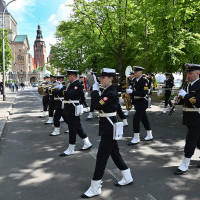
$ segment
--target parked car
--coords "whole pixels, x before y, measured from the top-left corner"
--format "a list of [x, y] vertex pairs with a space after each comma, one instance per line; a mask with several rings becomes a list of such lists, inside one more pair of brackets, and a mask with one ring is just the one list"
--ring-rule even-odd
[[38, 83], [36, 82], [34, 82], [33, 85], [33, 87], [38, 87]]

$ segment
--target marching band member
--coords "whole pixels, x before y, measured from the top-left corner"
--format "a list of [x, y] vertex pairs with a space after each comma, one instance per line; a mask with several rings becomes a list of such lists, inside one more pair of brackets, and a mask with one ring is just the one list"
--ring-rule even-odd
[[83, 94], [83, 90], [82, 85], [77, 78], [78, 70], [67, 70], [67, 77], [70, 83], [70, 84], [67, 89], [63, 91], [64, 99], [64, 111], [63, 115], [64, 121], [68, 124], [69, 132], [69, 146], [67, 150], [60, 154], [60, 156], [68, 156], [74, 154], [75, 145], [76, 141], [76, 137], [77, 133], [83, 140], [84, 142], [84, 146], [79, 150], [84, 151], [89, 149], [93, 146], [92, 145], [89, 140], [89, 139], [83, 129], [80, 120], [80, 115], [76, 115], [75, 110], [76, 112], [75, 106], [79, 106], [80, 100]]
[[123, 176], [122, 180], [117, 183], [117, 185], [122, 186], [127, 185], [132, 183], [133, 181], [130, 170], [126, 165], [123, 160], [119, 152], [118, 141], [113, 139], [113, 126], [106, 117], [110, 117], [110, 119], [114, 123], [117, 121], [116, 114], [118, 106], [118, 93], [116, 87], [112, 83], [113, 79], [115, 75], [115, 69], [103, 68], [100, 79], [101, 85], [105, 88], [101, 96], [99, 96], [99, 85], [96, 80], [93, 86], [93, 91], [91, 95], [91, 100], [93, 105], [95, 109], [101, 112], [100, 116], [99, 127], [99, 134], [101, 138], [97, 155], [95, 171], [94, 172], [90, 187], [85, 193], [80, 196], [83, 198], [89, 198], [101, 194], [101, 187], [103, 175], [104, 173], [109, 156], [111, 156], [116, 166], [120, 169]]
[[53, 124], [53, 116], [55, 108], [55, 104], [54, 97], [52, 93], [51, 87], [56, 81], [56, 76], [54, 75], [50, 75], [50, 86], [48, 90], [49, 96], [49, 118], [47, 122], [44, 124]]
[[[46, 117], [46, 115], [49, 103], [49, 95], [46, 95], [42, 97], [43, 111], [41, 114], [40, 118], [41, 116], [41, 118]], [[44, 82], [41, 84], [45, 84], [48, 85], [48, 83], [50, 80], [50, 75], [49, 74], [45, 74], [44, 78]]]
[[48, 135], [53, 136], [61, 135], [60, 134], [60, 119], [62, 118], [63, 114], [63, 109], [65, 108], [62, 108], [63, 99], [64, 98], [59, 96], [59, 91], [64, 87], [66, 87], [63, 84], [64, 80], [64, 76], [62, 75], [61, 75], [57, 76], [58, 85], [54, 86], [52, 93], [54, 97], [55, 105], [55, 111], [53, 119], [54, 127], [54, 131]]
[[[131, 71], [129, 77], [128, 76], [128, 81], [129, 89], [132, 89], [134, 82], [134, 71]], [[126, 116], [130, 115], [129, 114], [129, 110], [126, 110], [124, 114]], [[126, 89], [126, 86], [125, 87]]]
[[153, 139], [152, 132], [148, 118], [146, 112], [147, 107], [148, 109], [148, 101], [147, 97], [148, 91], [148, 80], [146, 80], [143, 76], [142, 72], [144, 68], [136, 66], [134, 70], [135, 79], [135, 83], [133, 88], [131, 89], [127, 89], [126, 92], [131, 94], [132, 96], [132, 102], [134, 106], [136, 111], [133, 118], [133, 124], [134, 136], [132, 140], [127, 144], [130, 145], [134, 145], [139, 143], [140, 141], [140, 123], [141, 121], [144, 126], [145, 130], [147, 130], [147, 135], [144, 139], [145, 141], [149, 141]]
[[[94, 108], [93, 107], [91, 102], [90, 106], [90, 110], [88, 115], [86, 119], [86, 121], [93, 119]], [[92, 75], [96, 75], [98, 73], [96, 72], [91, 72]], [[90, 88], [91, 90], [93, 89], [91, 88]]]
[[171, 76], [173, 75], [170, 73], [165, 73], [166, 79], [164, 82], [163, 89], [164, 87], [165, 93], [165, 105], [163, 111], [164, 115], [167, 111], [167, 108], [168, 104], [169, 104], [171, 108], [173, 105], [170, 99], [171, 94], [173, 86], [174, 86], [174, 81]]
[[[128, 122], [125, 114], [123, 113], [120, 103], [118, 105], [117, 113], [122, 120], [124, 126], [128, 126]], [[121, 99], [122, 90], [122, 86], [121, 88], [119, 73], [116, 73], [116, 81], [115, 85], [118, 92], [119, 99], [120, 97]]]
[[80, 76], [79, 78], [83, 88], [84, 93], [83, 94], [80, 100], [80, 104], [84, 105], [86, 109], [86, 112], [89, 112], [90, 110], [90, 108], [87, 103], [86, 100], [85, 95], [86, 97], [87, 89], [86, 82], [84, 82], [84, 76]]
[[196, 147], [200, 148], [200, 94], [200, 81], [199, 77], [200, 71], [200, 65], [192, 64], [186, 64], [185, 67], [185, 71], [186, 69], [188, 79], [190, 83], [187, 86], [187, 91], [186, 91], [182, 89], [179, 91], [179, 95], [182, 99], [179, 104], [183, 104], [183, 124], [187, 126], [188, 130], [186, 138], [186, 142], [185, 146], [184, 151], [185, 156], [181, 164], [178, 168], [176, 172], [173, 174], [177, 175], [181, 175], [185, 173], [188, 169], [190, 162], [191, 158], [193, 155]]

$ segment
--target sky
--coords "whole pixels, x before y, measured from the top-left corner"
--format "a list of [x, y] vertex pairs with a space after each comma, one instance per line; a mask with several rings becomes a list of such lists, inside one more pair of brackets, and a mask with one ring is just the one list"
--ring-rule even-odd
[[[50, 49], [50, 44], [56, 44], [55, 34], [56, 30], [56, 26], [59, 25], [60, 21], [64, 20], [68, 20], [70, 16], [73, 12], [71, 7], [66, 5], [73, 4], [73, 0], [17, 0], [8, 5], [8, 11], [14, 18], [17, 22], [18, 35], [28, 35], [28, 39], [30, 44], [30, 52], [33, 57], [33, 45], [36, 38], [36, 34], [38, 23], [40, 24], [44, 41], [45, 41], [47, 49], [47, 56], [49, 55]], [[5, 0], [7, 4], [11, 0]]]

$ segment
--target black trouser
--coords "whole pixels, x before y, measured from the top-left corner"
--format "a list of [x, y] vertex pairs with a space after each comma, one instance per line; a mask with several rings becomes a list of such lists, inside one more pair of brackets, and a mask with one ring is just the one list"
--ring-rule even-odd
[[169, 106], [167, 105], [169, 104], [172, 108], [172, 103], [170, 99], [171, 93], [171, 91], [170, 90], [166, 90], [165, 93], [165, 107]]
[[110, 155], [111, 155], [111, 157], [118, 169], [123, 170], [124, 170], [128, 169], [126, 165], [119, 152], [119, 149], [118, 144], [116, 140], [113, 140], [113, 136], [109, 136], [103, 137], [102, 135], [97, 155], [96, 164], [95, 170], [93, 176], [93, 180], [101, 180], [103, 177], [107, 162]]
[[47, 95], [48, 96], [43, 96], [42, 102], [43, 104], [43, 111], [47, 111], [49, 103], [49, 96]]
[[[60, 127], [60, 120], [62, 116], [63, 118], [63, 109], [61, 108], [62, 106], [62, 104], [60, 105], [57, 105], [56, 108], [54, 115], [54, 120], [53, 118], [54, 123], [54, 127], [58, 127], [56, 128]], [[58, 102], [56, 103], [58, 104]]]
[[72, 115], [71, 113], [71, 118], [69, 114], [66, 114], [66, 110], [64, 110], [63, 113], [62, 118], [63, 116], [64, 121], [68, 124], [69, 132], [69, 144], [75, 144], [76, 142], [76, 136], [77, 134], [83, 139], [87, 138], [87, 136], [83, 129], [80, 121], [80, 117], [74, 116], [74, 112]]
[[188, 126], [188, 130], [186, 138], [186, 142], [184, 150], [185, 156], [187, 158], [191, 158], [194, 153], [196, 147], [199, 147], [200, 133], [200, 127], [192, 127]]
[[53, 115], [55, 108], [55, 101], [51, 99], [53, 97], [50, 97], [49, 104], [49, 117], [53, 117]]
[[90, 112], [94, 112], [94, 110], [90, 105]]
[[151, 130], [150, 124], [146, 113], [146, 110], [139, 109], [139, 110], [137, 109], [134, 115], [133, 120], [133, 127], [134, 133], [139, 133], [140, 131], [140, 123], [141, 121], [144, 126], [145, 130]]
[[89, 107], [86, 101], [87, 100], [83, 100], [82, 104], [86, 107]]
[[117, 113], [121, 119], [126, 119], [126, 117], [123, 112], [120, 104], [118, 104]]

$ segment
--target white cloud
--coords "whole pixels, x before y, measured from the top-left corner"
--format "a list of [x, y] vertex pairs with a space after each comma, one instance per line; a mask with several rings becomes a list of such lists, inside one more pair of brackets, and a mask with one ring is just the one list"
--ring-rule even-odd
[[[31, 8], [32, 10], [35, 5], [35, 1], [37, 0], [17, 0], [13, 2], [8, 6], [8, 11], [11, 13], [18, 23], [21, 22], [25, 21], [25, 16], [28, 15], [32, 17], [33, 18], [35, 17], [32, 15]], [[6, 0], [6, 4], [7, 3], [11, 0]]]
[[70, 19], [70, 15], [74, 14], [73, 13], [73, 8], [70, 6], [68, 5], [72, 5], [74, 4], [74, 0], [66, 0], [66, 2], [60, 5], [56, 13], [54, 13], [49, 17], [48, 22], [46, 29], [50, 33], [52, 33], [46, 38], [45, 36], [45, 41], [47, 48], [47, 55], [49, 54], [50, 50], [50, 44], [54, 45], [56, 42], [55, 34], [56, 30], [56, 26], [58, 26], [61, 21], [66, 21]]

